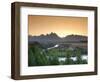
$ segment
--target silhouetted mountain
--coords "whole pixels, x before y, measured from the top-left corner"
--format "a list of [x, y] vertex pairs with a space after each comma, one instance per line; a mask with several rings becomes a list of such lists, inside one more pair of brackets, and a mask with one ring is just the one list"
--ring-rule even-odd
[[64, 36], [64, 41], [71, 42], [83, 42], [87, 41], [87, 36], [77, 35], [69, 35], [65, 37]]
[[50, 34], [45, 34], [47, 35], [42, 34], [39, 36], [33, 36], [29, 35], [28, 39], [29, 43], [38, 42], [42, 44], [42, 43], [46, 44], [51, 43], [57, 44], [55, 43], [60, 43], [64, 42], [62, 43], [67, 42], [87, 42], [87, 36], [77, 35], [69, 35], [63, 38], [61, 38], [55, 33], [51, 32]]
[[29, 36], [28, 38], [30, 43], [31, 42], [36, 41], [40, 43], [45, 43], [52, 42], [56, 42], [60, 40], [61, 38], [55, 33], [49, 33], [51, 34], [43, 35], [43, 34], [39, 36]]

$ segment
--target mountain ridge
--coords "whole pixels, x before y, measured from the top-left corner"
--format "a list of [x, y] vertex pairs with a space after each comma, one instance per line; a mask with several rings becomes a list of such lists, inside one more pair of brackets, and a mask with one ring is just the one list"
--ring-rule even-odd
[[72, 34], [70, 35], [66, 35], [66, 36], [62, 38], [60, 37], [55, 33], [51, 32], [52, 33], [46, 34], [47, 35], [42, 34], [38, 36], [33, 36], [29, 35], [28, 38], [28, 42], [31, 43], [35, 42], [44, 43], [53, 43], [66, 42], [85, 42], [83, 41], [87, 42], [87, 38], [89, 37], [81, 35], [76, 35]]

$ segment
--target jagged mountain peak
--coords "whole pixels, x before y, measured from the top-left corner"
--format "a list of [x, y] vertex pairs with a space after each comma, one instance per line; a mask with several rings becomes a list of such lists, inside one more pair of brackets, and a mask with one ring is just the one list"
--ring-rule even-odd
[[38, 36], [30, 36], [29, 34], [28, 40], [29, 38], [29, 42], [33, 42], [36, 41], [41, 43], [41, 42], [45, 43], [46, 42], [53, 42], [51, 43], [55, 42], [59, 42], [57, 43], [62, 42], [76, 42], [87, 41], [87, 36], [77, 35], [72, 35], [74, 34], [68, 35], [67, 36], [62, 38], [60, 37], [55, 33], [51, 32], [52, 33], [46, 34], [47, 35], [42, 34]]

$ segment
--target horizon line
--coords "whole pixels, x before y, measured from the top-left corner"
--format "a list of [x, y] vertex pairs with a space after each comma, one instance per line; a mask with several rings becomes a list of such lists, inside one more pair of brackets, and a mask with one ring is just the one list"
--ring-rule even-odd
[[51, 33], [44, 34], [34, 35], [28, 34], [28, 36], [39, 36], [44, 35], [44, 36], [52, 34], [52, 33], [57, 35], [58, 37], [62, 38], [67, 36], [72, 35], [84, 36], [89, 37], [86, 35], [81, 34], [83, 35], [80, 34], [69, 34], [62, 37], [58, 35], [58, 34], [54, 32], [49, 32]]

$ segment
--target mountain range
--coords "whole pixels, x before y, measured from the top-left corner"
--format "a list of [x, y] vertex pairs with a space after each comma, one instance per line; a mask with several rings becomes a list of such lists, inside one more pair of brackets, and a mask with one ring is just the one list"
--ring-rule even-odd
[[62, 38], [60, 37], [55, 33], [51, 32], [50, 34], [45, 34], [47, 35], [42, 34], [38, 36], [33, 36], [29, 35], [28, 37], [28, 41], [29, 43], [38, 42], [42, 44], [42, 43], [46, 44], [51, 43], [58, 43], [71, 42], [87, 42], [87, 38], [89, 37], [80, 35], [75, 35], [71, 34], [73, 35], [68, 35]]

